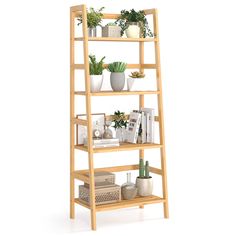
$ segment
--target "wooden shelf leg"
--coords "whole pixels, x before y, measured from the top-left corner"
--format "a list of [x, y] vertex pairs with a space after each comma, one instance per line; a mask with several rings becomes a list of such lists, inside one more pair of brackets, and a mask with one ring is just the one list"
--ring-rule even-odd
[[[144, 70], [141, 65], [144, 64], [144, 42], [140, 42], [139, 45], [139, 62], [140, 66], [139, 71], [143, 73], [144, 71]], [[139, 95], [139, 109], [143, 108], [144, 106], [144, 95]], [[140, 159], [144, 159], [144, 149], [143, 149], [139, 151], [139, 157]], [[139, 208], [143, 209], [144, 207], [144, 205], [140, 205]]]
[[[155, 46], [155, 55], [156, 69], [156, 73], [157, 89], [161, 90], [159, 95], [157, 95], [159, 122], [160, 142], [163, 146], [160, 150], [161, 159], [162, 179], [162, 184], [163, 198], [166, 200], [163, 204], [164, 212], [164, 216], [165, 218], [169, 218], [168, 197], [167, 181], [166, 164], [165, 142], [164, 129], [163, 105], [162, 90], [161, 70], [160, 63], [160, 53], [159, 42], [154, 42]], [[153, 15], [154, 35], [158, 36], [159, 35], [158, 24], [158, 18], [157, 11], [156, 8]]]
[[95, 193], [94, 172], [93, 151], [92, 130], [91, 105], [91, 101], [90, 80], [89, 67], [88, 42], [87, 21], [87, 14], [86, 12], [87, 10], [85, 5], [83, 5], [82, 15], [83, 19], [83, 33], [84, 39], [83, 46], [84, 50], [85, 78], [86, 100], [86, 106], [87, 122], [87, 126], [88, 148], [89, 169], [90, 187], [90, 198], [91, 220], [91, 226], [92, 230], [96, 230], [96, 212]]

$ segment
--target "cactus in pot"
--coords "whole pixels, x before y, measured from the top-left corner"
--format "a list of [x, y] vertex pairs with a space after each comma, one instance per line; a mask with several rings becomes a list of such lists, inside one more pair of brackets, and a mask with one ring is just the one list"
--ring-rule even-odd
[[152, 195], [153, 187], [153, 183], [152, 178], [149, 174], [149, 163], [147, 160], [144, 167], [144, 161], [141, 157], [140, 159], [139, 164], [139, 175], [136, 179], [136, 185], [138, 189], [138, 195], [143, 196], [148, 196]]

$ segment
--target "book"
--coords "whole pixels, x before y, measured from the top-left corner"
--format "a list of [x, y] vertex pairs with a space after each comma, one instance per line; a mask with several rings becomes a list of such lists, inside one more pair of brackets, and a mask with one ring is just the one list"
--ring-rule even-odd
[[134, 143], [138, 142], [137, 141], [139, 128], [141, 123], [141, 113], [138, 111], [134, 111], [130, 113], [128, 129], [127, 130], [127, 135], [126, 133], [127, 137], [125, 138], [127, 138], [127, 142]]
[[155, 126], [154, 128], [155, 122], [154, 124], [155, 120], [154, 121], [155, 117], [155, 110], [152, 108], [141, 108], [141, 112], [142, 110], [146, 115], [147, 123], [146, 121], [147, 128], [146, 126], [147, 132], [147, 142], [153, 143], [154, 141], [154, 130]]
[[[106, 147], [119, 146], [119, 139], [115, 138], [111, 138], [113, 139], [93, 139], [93, 147]], [[84, 144], [85, 146], [89, 145], [87, 143], [87, 139], [84, 140]]]
[[141, 122], [142, 136], [142, 143], [146, 143], [147, 141], [147, 137], [146, 139], [147, 135], [147, 122], [146, 115], [142, 110], [141, 116], [142, 114]]

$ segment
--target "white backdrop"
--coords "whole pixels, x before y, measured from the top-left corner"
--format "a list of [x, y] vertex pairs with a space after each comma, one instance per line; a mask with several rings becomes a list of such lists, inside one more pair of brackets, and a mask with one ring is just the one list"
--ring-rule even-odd
[[[235, 135], [236, 131], [235, 122], [235, 84], [236, 74], [235, 69], [236, 37], [235, 26], [236, 18], [233, 0], [216, 1], [206, 0], [191, 1], [187, 0], [172, 1], [168, 0], [125, 1], [91, 0], [86, 1], [58, 0], [31, 1], [27, 0], [17, 1], [9, 0], [0, 3], [0, 163], [0, 235], [12, 235], [16, 234], [35, 235], [82, 233], [90, 235], [89, 212], [81, 207], [76, 207], [76, 220], [72, 221], [68, 219], [69, 211], [69, 6], [83, 3], [95, 7], [106, 6], [106, 12], [117, 12], [124, 8], [131, 9], [158, 8], [164, 97], [170, 213], [170, 220], [164, 220], [161, 205], [146, 206], [144, 211], [139, 209], [126, 209], [112, 212], [98, 213], [98, 228], [97, 235], [132, 233], [145, 233], [149, 230], [159, 235], [200, 235], [204, 234], [235, 235], [235, 181]], [[91, 44], [90, 50], [98, 55], [107, 55], [106, 61], [118, 59], [133, 63], [137, 58], [134, 46], [113, 44], [104, 49], [105, 45], [101, 43], [99, 47], [95, 44]], [[100, 155], [95, 156], [95, 167], [114, 164], [136, 163], [135, 152]], [[93, 99], [93, 111], [104, 112], [98, 108], [107, 105], [105, 112], [111, 112], [116, 109], [127, 110], [127, 102], [132, 110], [137, 104], [135, 98], [104, 101], [100, 98]], [[86, 168], [88, 158], [82, 153], [77, 162], [78, 168]], [[159, 164], [154, 151], [147, 151], [151, 162]], [[147, 61], [152, 60], [152, 48], [147, 46]], [[120, 174], [116, 178], [120, 184], [125, 181], [125, 175]], [[83, 101], [79, 100], [78, 105], [79, 109], [83, 109]], [[151, 97], [147, 105], [153, 102]]]

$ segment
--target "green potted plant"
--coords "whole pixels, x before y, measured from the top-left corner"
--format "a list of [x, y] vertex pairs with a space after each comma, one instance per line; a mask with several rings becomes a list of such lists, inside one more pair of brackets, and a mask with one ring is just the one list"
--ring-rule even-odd
[[116, 25], [116, 23], [112, 22], [110, 22], [103, 27], [102, 28], [102, 37], [115, 37], [113, 38], [121, 37], [121, 27]]
[[104, 64], [103, 60], [106, 58], [104, 57], [99, 61], [97, 61], [95, 55], [89, 55], [89, 62], [90, 80], [90, 88], [91, 92], [99, 92], [101, 89], [103, 80], [103, 76]]
[[114, 114], [112, 122], [113, 122], [113, 126], [111, 127], [114, 127], [116, 131], [116, 138], [118, 138], [120, 142], [124, 142], [125, 140], [125, 131], [127, 127], [128, 123], [128, 121], [127, 117], [124, 112], [121, 112], [118, 110], [114, 112]]
[[107, 68], [109, 72], [111, 72], [110, 76], [110, 80], [111, 86], [114, 92], [115, 91], [120, 91], [124, 88], [125, 82], [125, 75], [124, 71], [126, 70], [127, 64], [124, 62], [114, 62], [110, 64], [109, 64]]
[[131, 11], [126, 10], [122, 10], [120, 15], [116, 21], [115, 23], [117, 23], [121, 28], [121, 34], [123, 35], [125, 31], [127, 37], [130, 38], [137, 38], [141, 37], [146, 38], [147, 36], [152, 37], [153, 37], [153, 34], [150, 29], [148, 23], [146, 16], [144, 11], [136, 11], [133, 9], [129, 10]]
[[[91, 37], [96, 37], [97, 35], [97, 26], [101, 26], [102, 17], [103, 17], [102, 11], [104, 10], [104, 7], [99, 8], [101, 9], [95, 10], [95, 9], [91, 7], [91, 9], [90, 7], [88, 12], [87, 10], [87, 18], [88, 36]], [[78, 25], [82, 24], [82, 17], [81, 15], [78, 19]]]
[[139, 164], [139, 175], [136, 179], [136, 186], [138, 189], [138, 195], [143, 196], [148, 196], [152, 195], [153, 187], [153, 182], [152, 178], [149, 174], [149, 163], [147, 160], [144, 167], [144, 160], [141, 158], [140, 157]]
[[141, 72], [135, 71], [134, 72], [130, 72], [132, 73], [130, 74], [128, 79], [127, 80], [127, 87], [129, 91], [139, 91], [143, 90], [143, 89], [145, 86], [144, 82], [145, 82], [144, 80], [145, 74]]

